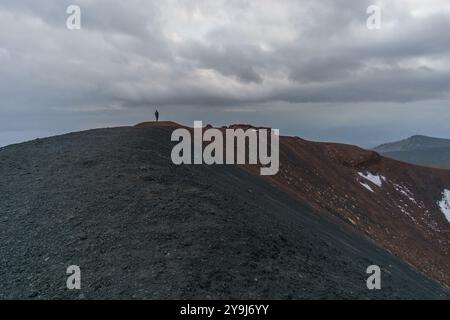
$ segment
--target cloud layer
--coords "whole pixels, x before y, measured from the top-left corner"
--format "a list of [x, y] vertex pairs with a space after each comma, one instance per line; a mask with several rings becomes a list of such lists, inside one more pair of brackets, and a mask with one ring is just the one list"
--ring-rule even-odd
[[[295, 112], [317, 113], [320, 119], [326, 118], [336, 110], [333, 106], [348, 105], [347, 111], [378, 109], [389, 113], [396, 104], [412, 104], [420, 114], [419, 104], [440, 110], [449, 97], [450, 81], [450, 4], [446, 1], [397, 0], [376, 2], [382, 9], [382, 30], [369, 30], [366, 26], [366, 9], [373, 1], [315, 0], [291, 1], [230, 0], [154, 1], [81, 0], [75, 1], [48, 0], [44, 2], [3, 0], [0, 4], [0, 114], [4, 140], [10, 142], [13, 133], [25, 130], [56, 132], [65, 127], [76, 130], [73, 119], [79, 119], [78, 126], [118, 124], [121, 116], [125, 122], [147, 115], [147, 109], [156, 105], [170, 113], [181, 107], [204, 114], [206, 110], [217, 115], [216, 122], [220, 122], [226, 112], [253, 112], [285, 110], [285, 118], [277, 121], [279, 127], [287, 126]], [[66, 28], [66, 8], [71, 4], [80, 5], [82, 14], [82, 29], [71, 31]], [[350, 128], [352, 123], [344, 123], [341, 128]], [[51, 119], [58, 114], [58, 126]]]

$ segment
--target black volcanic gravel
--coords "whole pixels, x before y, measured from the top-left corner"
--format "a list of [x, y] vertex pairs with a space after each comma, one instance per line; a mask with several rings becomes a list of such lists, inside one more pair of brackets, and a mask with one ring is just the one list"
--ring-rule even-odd
[[[170, 159], [170, 129], [121, 127], [117, 128], [93, 130], [37, 140], [0, 149], [0, 298], [5, 299], [174, 299], [260, 299], [346, 299], [449, 298], [449, 292], [332, 217], [326, 217], [297, 202], [235, 166], [174, 166]], [[382, 267], [382, 291], [369, 291], [366, 287], [366, 267], [375, 263]], [[66, 268], [70, 265], [79, 265], [82, 273], [81, 290], [66, 290]]]

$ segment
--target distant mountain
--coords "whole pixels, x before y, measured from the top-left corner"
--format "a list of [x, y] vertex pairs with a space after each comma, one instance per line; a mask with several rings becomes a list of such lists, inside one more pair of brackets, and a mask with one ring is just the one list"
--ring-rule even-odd
[[383, 154], [385, 156], [394, 159], [420, 165], [447, 169], [450, 168], [450, 139], [437, 138], [418, 135], [416, 135], [406, 139], [391, 143], [383, 144], [373, 149], [376, 151]]
[[406, 139], [394, 142], [388, 143], [383, 144], [373, 149], [380, 153], [394, 152], [405, 151], [413, 151], [430, 149], [450, 147], [450, 139], [438, 138], [431, 137], [420, 135], [415, 135]]
[[441, 168], [446, 169], [450, 169], [450, 146], [445, 148], [439, 148], [419, 150], [405, 151], [391, 152], [383, 153], [384, 156], [394, 159], [414, 164], [431, 167]]

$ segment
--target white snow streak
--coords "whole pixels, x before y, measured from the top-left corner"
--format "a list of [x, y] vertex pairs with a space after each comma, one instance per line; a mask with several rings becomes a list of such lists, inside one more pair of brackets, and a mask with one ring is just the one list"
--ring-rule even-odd
[[441, 201], [438, 201], [438, 204], [442, 213], [443, 213], [449, 223], [450, 221], [450, 190], [446, 189], [445, 188], [441, 196], [443, 196]]
[[383, 180], [384, 181], [386, 181], [386, 178], [383, 176], [378, 175], [374, 175], [369, 172], [365, 174], [361, 172], [358, 172], [358, 175], [376, 185], [381, 188]]
[[372, 188], [367, 184], [362, 182], [360, 182], [360, 184], [370, 191], [373, 192], [374, 192]]

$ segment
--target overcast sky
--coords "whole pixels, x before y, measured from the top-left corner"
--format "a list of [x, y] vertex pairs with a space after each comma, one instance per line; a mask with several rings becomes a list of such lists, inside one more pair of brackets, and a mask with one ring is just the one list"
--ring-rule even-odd
[[[200, 120], [217, 125], [233, 123], [251, 123], [279, 128], [283, 135], [297, 135], [308, 139], [344, 142], [368, 147], [414, 134], [424, 134], [450, 138], [450, 0], [400, 0], [378, 1], [352, 0], [273, 0], [191, 0], [187, 1], [109, 0], [44, 0], [0, 0], [0, 146], [45, 136], [91, 128], [134, 124], [152, 118], [157, 105], [162, 119], [173, 120], [187, 124]], [[81, 30], [69, 30], [66, 26], [66, 9], [71, 3], [81, 7]], [[378, 4], [382, 11], [381, 30], [368, 30], [366, 8], [372, 4]]]

